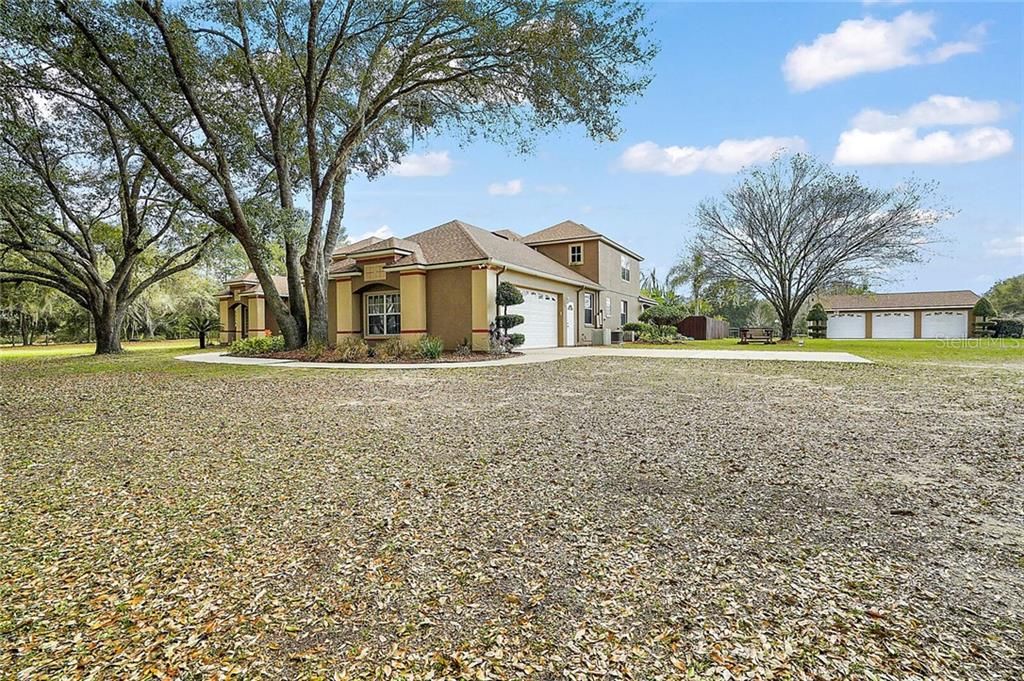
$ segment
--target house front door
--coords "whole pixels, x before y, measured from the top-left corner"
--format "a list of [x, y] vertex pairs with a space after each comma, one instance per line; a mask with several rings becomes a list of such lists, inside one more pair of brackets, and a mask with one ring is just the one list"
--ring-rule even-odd
[[576, 331], [576, 320], [574, 304], [570, 302], [566, 304], [565, 317], [565, 331], [564, 346], [574, 346], [576, 343], [575, 329]]

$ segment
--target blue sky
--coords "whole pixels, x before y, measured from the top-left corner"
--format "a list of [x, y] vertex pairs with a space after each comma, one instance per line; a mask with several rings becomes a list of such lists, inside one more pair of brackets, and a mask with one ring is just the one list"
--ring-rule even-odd
[[524, 234], [569, 218], [584, 223], [646, 256], [643, 266], [665, 273], [693, 228], [693, 212], [700, 199], [718, 194], [735, 182], [735, 167], [766, 158], [777, 145], [802, 149], [859, 174], [868, 183], [889, 187], [908, 175], [939, 182], [942, 197], [960, 213], [942, 225], [945, 242], [934, 246], [928, 263], [906, 267], [875, 287], [882, 291], [970, 288], [982, 294], [995, 280], [1024, 272], [1024, 171], [1022, 138], [1024, 12], [1018, 3], [925, 4], [887, 3], [694, 4], [656, 3], [648, 6], [661, 52], [653, 65], [654, 81], [644, 95], [621, 112], [622, 132], [617, 142], [596, 144], [572, 127], [541, 139], [529, 157], [483, 141], [462, 147], [457, 139], [438, 137], [419, 141], [411, 157], [391, 175], [371, 182], [355, 179], [348, 192], [346, 227], [352, 238], [371, 233], [405, 235], [457, 218], [490, 229], [509, 228]]

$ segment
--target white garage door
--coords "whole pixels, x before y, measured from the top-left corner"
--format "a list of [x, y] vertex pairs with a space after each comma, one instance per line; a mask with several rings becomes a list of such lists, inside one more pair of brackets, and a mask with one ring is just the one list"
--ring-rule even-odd
[[857, 339], [864, 338], [865, 332], [865, 319], [863, 313], [835, 313], [829, 315], [826, 332], [828, 338], [851, 339]]
[[551, 347], [557, 347], [558, 318], [557, 295], [525, 289], [520, 289], [525, 301], [520, 305], [508, 307], [509, 314], [518, 314], [524, 316], [524, 323], [512, 329], [510, 333], [522, 333], [525, 337], [524, 349]]
[[967, 315], [965, 311], [923, 311], [922, 316], [922, 338], [967, 338]]
[[914, 316], [912, 312], [877, 312], [872, 314], [872, 337], [879, 339], [909, 339], [914, 338]]

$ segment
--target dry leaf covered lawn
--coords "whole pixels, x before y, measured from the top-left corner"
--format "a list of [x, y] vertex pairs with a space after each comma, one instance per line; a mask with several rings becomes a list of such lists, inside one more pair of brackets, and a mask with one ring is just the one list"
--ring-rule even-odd
[[1024, 370], [901, 365], [856, 366], [596, 358], [520, 367], [407, 372], [312, 372], [186, 365], [161, 354], [108, 360], [58, 359], [0, 364], [0, 678], [282, 678], [422, 679], [943, 678], [1020, 679], [1024, 665]]

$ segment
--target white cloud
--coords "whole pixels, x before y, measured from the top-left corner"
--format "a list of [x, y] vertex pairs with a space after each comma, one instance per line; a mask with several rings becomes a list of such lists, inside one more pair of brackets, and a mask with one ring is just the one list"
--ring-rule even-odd
[[[1008, 130], [982, 125], [994, 122], [1007, 115], [1010, 109], [994, 101], [978, 101], [963, 97], [935, 95], [900, 112], [892, 114], [872, 109], [864, 109], [852, 120], [852, 128], [842, 132], [833, 159], [838, 164], [901, 164], [905, 163], [938, 164], [965, 163], [989, 159], [1009, 152], [1013, 146], [1013, 136]], [[922, 135], [919, 129], [946, 126], [975, 126], [960, 133], [942, 129]]]
[[569, 189], [566, 185], [560, 184], [554, 184], [550, 185], [536, 185], [535, 190], [540, 193], [555, 195], [559, 195], [568, 193]]
[[506, 182], [490, 184], [487, 189], [488, 194], [495, 196], [511, 196], [521, 194], [523, 187], [522, 179], [514, 179]]
[[915, 128], [879, 131], [849, 130], [842, 133], [834, 157], [834, 162], [841, 165], [906, 164], [941, 164], [964, 163], [985, 160], [1010, 152], [1013, 145], [1013, 137], [1008, 131], [991, 127], [978, 127], [958, 134], [943, 130], [920, 136]]
[[437, 152], [429, 152], [422, 154], [409, 154], [403, 157], [398, 164], [392, 166], [389, 174], [401, 177], [435, 177], [448, 175], [451, 171], [453, 164], [448, 151], [441, 151]]
[[873, 109], [862, 110], [852, 121], [853, 128], [869, 131], [893, 130], [907, 128], [929, 127], [943, 125], [983, 125], [998, 121], [1009, 113], [1008, 108], [995, 101], [979, 101], [964, 97], [941, 95], [933, 95], [926, 100], [913, 105], [901, 113], [889, 114]]
[[787, 54], [782, 67], [784, 76], [793, 90], [805, 91], [862, 73], [884, 71], [917, 64], [943, 62], [957, 55], [980, 51], [985, 33], [985, 25], [978, 25], [971, 29], [963, 40], [944, 43], [931, 50], [924, 49], [927, 44], [937, 39], [932, 29], [935, 18], [933, 14], [907, 11], [890, 20], [868, 17], [843, 21], [834, 32], [820, 35], [809, 45], [801, 44]]
[[347, 243], [354, 243], [371, 237], [375, 237], [381, 239], [386, 239], [395, 235], [389, 226], [385, 224], [375, 230], [365, 232], [349, 239]]
[[1014, 237], [1004, 238], [998, 238], [986, 241], [984, 245], [986, 250], [986, 254], [990, 256], [1001, 257], [1016, 257], [1024, 259], [1024, 233]]
[[803, 151], [807, 144], [799, 137], [764, 137], [754, 139], [738, 140], [728, 139], [713, 147], [687, 147], [677, 146], [661, 147], [649, 140], [627, 148], [619, 160], [620, 167], [630, 172], [647, 173], [658, 173], [671, 176], [686, 175], [702, 170], [718, 173], [728, 173], [735, 172], [748, 165], [769, 160], [777, 151], [784, 149], [792, 152]]

